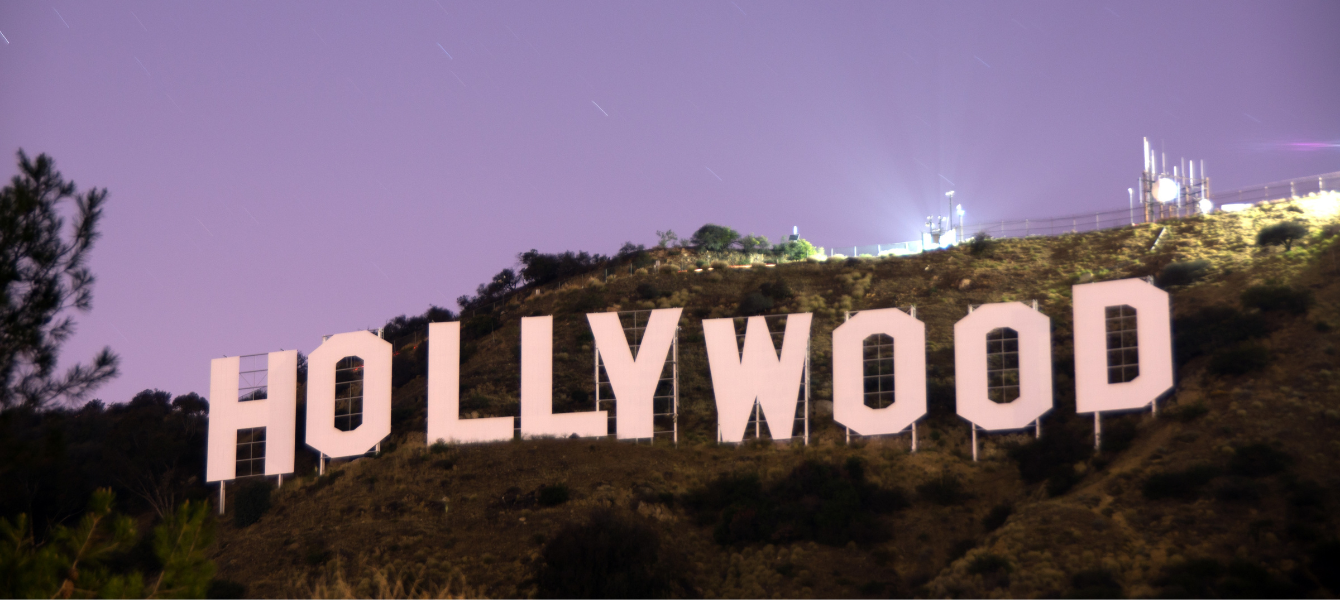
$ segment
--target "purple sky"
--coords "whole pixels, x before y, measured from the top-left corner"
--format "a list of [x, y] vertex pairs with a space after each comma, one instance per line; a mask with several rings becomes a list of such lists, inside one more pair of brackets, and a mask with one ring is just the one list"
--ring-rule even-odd
[[376, 326], [395, 315], [453, 303], [527, 249], [613, 252], [626, 240], [652, 245], [658, 228], [686, 235], [707, 221], [776, 238], [797, 224], [803, 236], [822, 246], [887, 243], [913, 239], [934, 201], [953, 188], [972, 221], [1059, 215], [1123, 206], [1141, 168], [1141, 136], [1176, 157], [1203, 158], [1217, 190], [1340, 169], [1340, 2], [788, 2], [734, 1], [465, 3], [451, 1], [238, 3], [13, 1], [0, 2], [0, 143], [6, 181], [14, 171], [14, 150], [51, 154], [64, 174], [83, 186], [109, 187], [110, 201], [92, 266], [99, 279], [93, 305], [63, 356], [84, 361], [105, 344], [123, 356], [123, 375], [95, 395], [120, 402], [144, 388], [207, 393], [209, 358], [284, 349], [312, 351], [323, 335]]

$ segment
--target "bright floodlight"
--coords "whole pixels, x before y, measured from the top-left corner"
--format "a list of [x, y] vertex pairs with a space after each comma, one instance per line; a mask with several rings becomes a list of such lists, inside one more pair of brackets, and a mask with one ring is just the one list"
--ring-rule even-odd
[[1154, 195], [1156, 200], [1166, 203], [1175, 200], [1178, 196], [1180, 191], [1178, 183], [1170, 178], [1161, 178], [1155, 183], [1154, 190]]
[[1198, 207], [1201, 214], [1210, 214], [1213, 210], [1214, 206], [1211, 200], [1207, 199], [1201, 199], [1198, 204]]

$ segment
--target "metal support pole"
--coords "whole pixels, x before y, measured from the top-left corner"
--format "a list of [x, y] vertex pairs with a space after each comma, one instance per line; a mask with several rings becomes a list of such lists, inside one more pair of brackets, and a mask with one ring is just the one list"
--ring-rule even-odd
[[278, 477], [277, 484], [277, 488], [282, 488], [283, 480], [283, 474], [279, 474]]
[[680, 329], [677, 325], [675, 336], [672, 345], [673, 358], [674, 362], [672, 366], [673, 380], [673, 400], [674, 404], [673, 427], [673, 442], [677, 447], [678, 437], [678, 424], [679, 390], [678, 361], [679, 351], [678, 338]]
[[1035, 438], [1040, 438], [1041, 431], [1040, 420], [1040, 416], [1035, 422]]
[[223, 515], [225, 510], [225, 493], [226, 481], [220, 481], [219, 492], [219, 515]]
[[804, 409], [805, 413], [804, 424], [804, 444], [808, 446], [810, 430], [810, 352], [809, 343], [807, 340], [807, 348], [805, 366], [805, 372]]
[[1100, 450], [1101, 446], [1101, 427], [1100, 412], [1095, 411], [1094, 416], [1095, 449], [1096, 450]]
[[970, 424], [971, 430], [972, 455], [974, 463], [978, 461], [977, 427], [974, 422]]
[[918, 442], [917, 435], [917, 425], [914, 421], [911, 426], [911, 452], [914, 453], [917, 451]]
[[319, 453], [319, 475], [324, 477], [325, 467], [325, 462], [326, 462], [324, 453]]

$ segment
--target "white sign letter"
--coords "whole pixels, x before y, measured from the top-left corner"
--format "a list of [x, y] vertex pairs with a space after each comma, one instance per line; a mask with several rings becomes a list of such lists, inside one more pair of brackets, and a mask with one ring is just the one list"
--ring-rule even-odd
[[505, 441], [513, 438], [513, 417], [460, 419], [459, 396], [460, 350], [460, 322], [455, 322], [429, 323], [429, 347], [427, 391], [427, 443], [431, 445], [439, 440], [463, 443]]
[[601, 313], [587, 314], [594, 338], [617, 402], [616, 425], [618, 439], [639, 439], [652, 438], [654, 430], [653, 399], [673, 341], [682, 308], [652, 310], [635, 358], [632, 354], [628, 341], [617, 313]]
[[[309, 361], [306, 444], [330, 457], [335, 458], [363, 455], [390, 434], [392, 355], [391, 344], [366, 330], [333, 335], [310, 354]], [[362, 361], [361, 368], [355, 361], [348, 372], [351, 381], [336, 382], [336, 366], [344, 359], [356, 357]], [[335, 425], [337, 416], [359, 424], [348, 430], [342, 430]], [[341, 415], [336, 414], [337, 392], [342, 403]]]
[[1048, 317], [1019, 302], [984, 304], [955, 324], [956, 405], [959, 416], [988, 431], [1020, 429], [1038, 418], [1053, 408], [1050, 321]]
[[1074, 316], [1074, 345], [1077, 413], [1133, 409], [1147, 406], [1173, 385], [1173, 361], [1168, 294], [1141, 279], [1126, 279], [1073, 286]]
[[[861, 311], [832, 332], [833, 364], [834, 421], [861, 435], [893, 434], [902, 431], [926, 413], [925, 327], [924, 323], [895, 308]], [[864, 342], [868, 337], [882, 333], [894, 339], [894, 404], [877, 410], [865, 404], [865, 371]]]
[[239, 401], [239, 383], [240, 357], [217, 358], [211, 361], [207, 482], [236, 479], [238, 430], [265, 427], [264, 450], [264, 475], [276, 475], [294, 472], [294, 451], [295, 443], [297, 350], [268, 353], [265, 385], [267, 398], [257, 400]]
[[607, 411], [600, 411], [554, 414], [552, 402], [552, 336], [553, 316], [523, 317], [521, 322], [522, 340], [521, 375], [521, 433], [523, 438], [546, 436], [566, 437], [574, 434], [581, 437], [607, 436]]
[[732, 318], [703, 320], [704, 332], [718, 415], [720, 436], [724, 442], [738, 443], [742, 441], [754, 403], [758, 401], [773, 439], [789, 439], [794, 425], [798, 395], [807, 356], [812, 313], [788, 314], [780, 359], [763, 317], [750, 317], [747, 322], [743, 356], [740, 351]]

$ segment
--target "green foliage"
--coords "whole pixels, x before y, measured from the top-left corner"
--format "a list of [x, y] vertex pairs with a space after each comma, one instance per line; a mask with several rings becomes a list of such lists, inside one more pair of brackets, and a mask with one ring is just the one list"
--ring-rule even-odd
[[1211, 358], [1208, 368], [1210, 373], [1222, 376], [1234, 376], [1243, 375], [1257, 371], [1269, 365], [1272, 357], [1268, 349], [1258, 343], [1245, 343], [1215, 353]]
[[242, 483], [233, 494], [232, 504], [234, 525], [239, 528], [244, 528], [258, 521], [269, 509], [271, 505], [271, 495], [273, 487], [268, 480], [255, 480]]
[[167, 516], [154, 530], [153, 554], [163, 569], [148, 585], [140, 571], [117, 571], [112, 565], [126, 563], [123, 556], [135, 546], [138, 535], [132, 518], [112, 513], [115, 496], [109, 489], [99, 489], [90, 498], [88, 510], [73, 528], [57, 525], [45, 542], [38, 542], [24, 513], [12, 521], [0, 518], [0, 597], [69, 597], [74, 596], [121, 597], [203, 597], [214, 572], [214, 565], [206, 556], [215, 534], [208, 504], [187, 502]]
[[541, 506], [550, 507], [559, 505], [568, 501], [570, 497], [570, 489], [566, 484], [562, 483], [542, 486], [538, 489], [537, 501]]
[[1292, 457], [1285, 453], [1269, 445], [1262, 443], [1254, 443], [1236, 449], [1229, 463], [1229, 471], [1234, 474], [1254, 478], [1269, 476], [1282, 472], [1292, 464]]
[[566, 524], [545, 546], [541, 553], [543, 560], [536, 578], [539, 596], [546, 598], [633, 598], [680, 597], [695, 593], [687, 581], [686, 564], [662, 544], [659, 532], [647, 521], [637, 516], [608, 509], [598, 509], [583, 522]]
[[674, 246], [679, 242], [678, 234], [668, 229], [664, 231], [655, 231], [658, 238], [657, 248], [666, 248]]
[[1209, 260], [1193, 260], [1191, 261], [1174, 262], [1167, 265], [1161, 270], [1156, 278], [1156, 284], [1162, 288], [1177, 286], [1188, 285], [1203, 278], [1206, 274], [1210, 265]]
[[1258, 232], [1256, 241], [1257, 245], [1262, 247], [1279, 246], [1284, 245], [1286, 251], [1291, 250], [1293, 243], [1305, 237], [1308, 231], [1307, 226], [1299, 222], [1283, 222], [1265, 227]]
[[792, 261], [796, 261], [803, 260], [810, 256], [818, 253], [818, 249], [813, 244], [806, 240], [802, 239], [792, 241], [788, 241], [775, 247], [774, 252], [779, 256]]
[[690, 244], [698, 249], [713, 252], [722, 252], [733, 246], [741, 237], [739, 233], [729, 227], [712, 224], [706, 224], [698, 229], [690, 238]]
[[771, 245], [769, 240], [764, 236], [760, 236], [751, 234], [740, 239], [738, 243], [742, 251], [746, 253], [750, 253], [768, 249]]
[[[55, 374], [61, 345], [74, 333], [74, 321], [68, 314], [71, 310], [85, 312], [91, 309], [93, 276], [87, 265], [89, 252], [99, 235], [97, 228], [108, 191], [92, 189], [80, 196], [74, 183], [65, 181], [51, 158], [43, 153], [32, 161], [21, 149], [18, 153], [19, 173], [0, 192], [0, 287], [6, 300], [0, 304], [0, 408], [14, 406], [41, 407], [56, 399], [80, 399], [117, 374], [119, 358], [106, 347], [95, 356], [91, 365], [74, 365], [62, 375]], [[62, 237], [65, 226], [63, 200], [74, 199], [76, 216], [70, 240]]]
[[1221, 474], [1221, 469], [1213, 465], [1205, 464], [1200, 464], [1176, 471], [1165, 471], [1152, 474], [1146, 480], [1142, 487], [1142, 492], [1145, 498], [1152, 500], [1172, 499], [1189, 500], [1198, 496], [1202, 488], [1212, 480]]
[[1281, 285], [1259, 285], [1250, 287], [1241, 294], [1241, 302], [1245, 307], [1258, 309], [1264, 312], [1271, 312], [1276, 311], [1294, 315], [1305, 315], [1314, 303], [1314, 297], [1311, 290], [1294, 288]]
[[971, 496], [960, 479], [947, 471], [943, 471], [940, 475], [917, 486], [916, 491], [922, 499], [941, 506], [954, 506], [964, 504]]
[[780, 480], [765, 487], [756, 474], [727, 475], [712, 481], [704, 488], [689, 495], [684, 504], [705, 524], [715, 523], [714, 537], [720, 544], [738, 544], [756, 542], [784, 543], [795, 540], [814, 540], [831, 545], [841, 545], [850, 541], [869, 542], [884, 539], [889, 535], [885, 525], [875, 518], [875, 514], [900, 510], [910, 504], [901, 490], [879, 488], [865, 480], [863, 463], [853, 457], [841, 467], [813, 460], [802, 463]]

